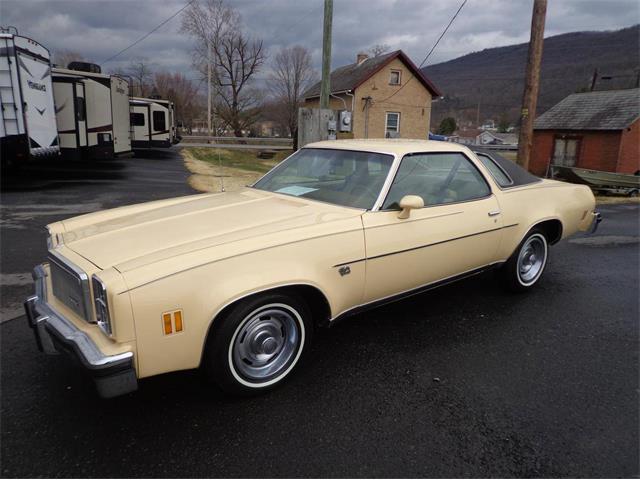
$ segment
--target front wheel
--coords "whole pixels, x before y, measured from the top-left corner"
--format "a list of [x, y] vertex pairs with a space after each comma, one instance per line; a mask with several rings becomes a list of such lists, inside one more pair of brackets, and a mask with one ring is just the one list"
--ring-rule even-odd
[[503, 278], [506, 286], [509, 290], [516, 292], [522, 292], [527, 291], [534, 287], [540, 279], [546, 266], [548, 258], [548, 243], [544, 234], [539, 229], [532, 229], [527, 235], [513, 254], [505, 264], [502, 271]]
[[280, 384], [289, 376], [299, 362], [310, 342], [312, 330], [311, 315], [304, 301], [296, 297], [279, 294], [267, 294], [240, 302], [224, 317], [215, 321], [220, 323], [213, 326], [214, 330], [209, 339], [205, 366], [216, 383], [228, 393], [249, 395], [263, 392]]

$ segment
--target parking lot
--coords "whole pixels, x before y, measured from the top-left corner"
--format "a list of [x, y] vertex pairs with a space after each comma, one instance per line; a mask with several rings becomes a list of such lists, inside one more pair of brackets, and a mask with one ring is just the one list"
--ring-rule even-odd
[[226, 397], [197, 371], [173, 373], [141, 381], [138, 392], [108, 401], [98, 399], [91, 382], [65, 357], [46, 357], [38, 351], [21, 310], [21, 302], [32, 290], [29, 271], [46, 256], [45, 224], [64, 218], [115, 206], [192, 193], [180, 156], [173, 150], [93, 165], [38, 166], [32, 173], [3, 179], [1, 250], [1, 468], [3, 477], [361, 477], [567, 477], [638, 477], [639, 421], [638, 319], [640, 211], [639, 205], [608, 205], [601, 208], [604, 220], [595, 236], [565, 240], [553, 248], [544, 280], [534, 292], [523, 296], [504, 293], [491, 272], [363, 314], [318, 333], [307, 363], [288, 383], [266, 396], [244, 399]]

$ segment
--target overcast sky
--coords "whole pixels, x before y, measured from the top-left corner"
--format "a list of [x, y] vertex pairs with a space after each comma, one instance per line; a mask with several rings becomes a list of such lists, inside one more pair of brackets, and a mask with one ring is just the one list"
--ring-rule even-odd
[[[185, 0], [0, 0], [0, 18], [3, 26], [15, 25], [21, 34], [33, 38], [54, 52], [67, 49], [79, 52], [86, 58], [99, 64], [155, 27], [185, 5]], [[461, 0], [334, 0], [334, 11], [332, 64], [334, 68], [354, 61], [356, 53], [378, 43], [387, 43], [394, 49], [403, 49], [416, 63], [420, 63], [459, 6]], [[469, 0], [464, 9], [427, 63], [433, 64], [487, 48], [528, 41], [532, 0]], [[323, 0], [227, 0], [240, 12], [246, 32], [263, 40], [268, 52], [273, 53], [283, 46], [302, 45], [311, 50], [315, 65], [319, 69], [321, 55]], [[613, 30], [640, 23], [640, 2], [636, 0], [549, 0], [545, 36], [581, 30]], [[198, 76], [191, 67], [190, 52], [191, 40], [179, 31], [181, 22], [179, 15], [142, 42], [113, 61], [103, 65], [104, 69], [123, 67], [134, 58], [145, 58], [157, 68], [183, 72], [194, 80]]]

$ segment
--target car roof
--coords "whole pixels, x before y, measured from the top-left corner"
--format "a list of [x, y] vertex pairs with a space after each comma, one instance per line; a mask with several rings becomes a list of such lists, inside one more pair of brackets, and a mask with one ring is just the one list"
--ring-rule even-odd
[[313, 148], [338, 149], [384, 153], [393, 154], [400, 156], [411, 153], [424, 152], [457, 152], [470, 153], [469, 149], [462, 145], [450, 142], [424, 140], [402, 139], [351, 139], [349, 140], [331, 140], [311, 143], [304, 146], [303, 148]]

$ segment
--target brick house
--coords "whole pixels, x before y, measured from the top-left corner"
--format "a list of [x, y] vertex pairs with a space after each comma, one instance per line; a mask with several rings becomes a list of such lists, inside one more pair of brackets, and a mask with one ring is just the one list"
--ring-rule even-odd
[[570, 95], [535, 120], [533, 146], [529, 170], [538, 175], [545, 175], [550, 164], [576, 167], [597, 170], [632, 174], [640, 170], [640, 88], [589, 92]]
[[[358, 54], [356, 63], [338, 68], [331, 73], [331, 87], [330, 108], [334, 110], [352, 110], [352, 129], [351, 138], [379, 138], [394, 137], [428, 139], [432, 98], [439, 97], [441, 93], [433, 84], [416, 66], [403, 51], [399, 50], [390, 53], [371, 58], [364, 54]], [[320, 81], [304, 93], [304, 107], [319, 108]]]

